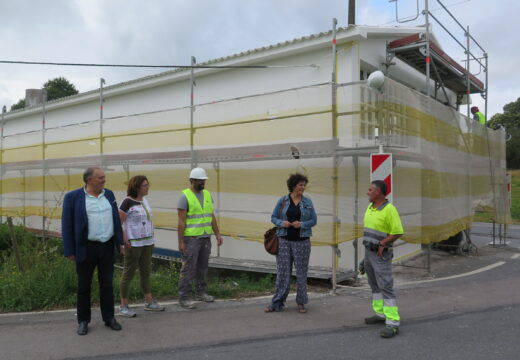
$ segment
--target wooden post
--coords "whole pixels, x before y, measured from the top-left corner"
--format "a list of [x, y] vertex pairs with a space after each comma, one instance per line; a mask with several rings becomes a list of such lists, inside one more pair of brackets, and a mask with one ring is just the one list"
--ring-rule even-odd
[[7, 217], [7, 222], [12, 246], [15, 256], [15, 258], [19, 271], [23, 272], [23, 269], [19, 251], [17, 242], [13, 226], [12, 219], [11, 217]]

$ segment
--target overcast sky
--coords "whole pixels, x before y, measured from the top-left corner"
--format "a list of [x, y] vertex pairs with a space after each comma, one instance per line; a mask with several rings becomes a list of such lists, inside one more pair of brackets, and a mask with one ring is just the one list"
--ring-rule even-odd
[[[59, 62], [144, 64], [189, 64], [192, 55], [200, 62], [243, 51], [329, 30], [333, 16], [338, 19], [339, 26], [346, 26], [348, 0], [62, 0], [0, 0], [0, 60]], [[520, 7], [520, 0], [441, 0], [462, 23], [470, 27], [470, 31], [489, 54], [490, 72], [489, 115], [502, 111], [502, 106], [520, 97], [520, 88], [517, 63], [520, 53], [518, 36]], [[9, 111], [11, 105], [24, 97], [26, 88], [39, 88], [49, 79], [63, 75], [82, 92], [98, 88], [100, 76], [110, 85], [151, 74], [153, 69], [89, 68], [0, 64], [0, 106], [6, 105]], [[395, 4], [385, 0], [357, 0], [357, 24], [396, 26], [395, 18]], [[466, 58], [455, 42], [447, 37], [439, 26], [434, 25], [434, 32], [442, 41], [443, 48], [457, 61]], [[416, 0], [398, 0], [400, 17], [405, 17], [416, 13]], [[452, 28], [461, 41], [465, 41], [461, 31], [443, 15], [436, 0], [430, 0], [430, 8]], [[425, 23], [421, 15], [418, 20], [402, 24], [407, 26]], [[474, 96], [474, 101], [478, 106], [484, 104], [479, 96]], [[424, 8], [424, 0], [420, 0], [420, 9]], [[480, 72], [477, 66], [471, 71]]]

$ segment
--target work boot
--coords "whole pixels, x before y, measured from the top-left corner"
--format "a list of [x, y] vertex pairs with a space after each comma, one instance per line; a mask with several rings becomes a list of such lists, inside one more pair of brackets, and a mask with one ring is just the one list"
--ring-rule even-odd
[[378, 315], [373, 315], [373, 316], [365, 318], [365, 324], [370, 324], [368, 325], [377, 324], [381, 324], [385, 323], [385, 317], [382, 317]]
[[398, 334], [399, 330], [398, 327], [394, 326], [390, 326], [388, 325], [380, 332], [380, 336], [384, 338], [391, 338]]
[[196, 307], [195, 303], [193, 301], [186, 299], [183, 299], [179, 300], [179, 305], [184, 308], [189, 309], [195, 309]]
[[214, 301], [214, 297], [206, 293], [204, 293], [196, 296], [196, 300], [206, 302], [212, 302]]

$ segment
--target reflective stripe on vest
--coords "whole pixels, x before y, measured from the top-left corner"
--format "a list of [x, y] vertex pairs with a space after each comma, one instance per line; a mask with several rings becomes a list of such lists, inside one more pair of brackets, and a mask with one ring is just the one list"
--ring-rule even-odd
[[186, 189], [182, 191], [186, 197], [188, 204], [188, 210], [186, 218], [186, 226], [184, 232], [184, 236], [200, 236], [206, 234], [213, 234], [212, 226], [213, 208], [212, 200], [209, 191], [203, 189], [203, 208], [196, 196], [191, 189]]
[[486, 120], [485, 115], [481, 112], [477, 112], [475, 113], [478, 117], [480, 125], [481, 124], [486, 124]]

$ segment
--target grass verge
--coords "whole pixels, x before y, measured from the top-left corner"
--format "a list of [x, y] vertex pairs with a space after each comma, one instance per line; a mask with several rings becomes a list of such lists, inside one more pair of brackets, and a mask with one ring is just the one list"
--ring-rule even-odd
[[[43, 240], [19, 227], [14, 228], [19, 246], [22, 269], [18, 268], [5, 225], [0, 225], [0, 313], [7, 312], [45, 310], [76, 307], [76, 282], [75, 263], [63, 257], [63, 250], [61, 240], [57, 239]], [[245, 273], [222, 276], [217, 272], [213, 272], [208, 278], [208, 292], [218, 298], [238, 298], [269, 294], [274, 290], [275, 275], [258, 275]], [[153, 296], [159, 299], [177, 299], [179, 263], [160, 261], [154, 261], [154, 268], [151, 277]], [[139, 284], [138, 272], [131, 283], [129, 297], [132, 302], [140, 302], [144, 300]], [[114, 277], [114, 288], [116, 303], [119, 303], [119, 292], [122, 270], [116, 270]], [[94, 275], [92, 286], [92, 303], [97, 304], [99, 297], [97, 275]]]

